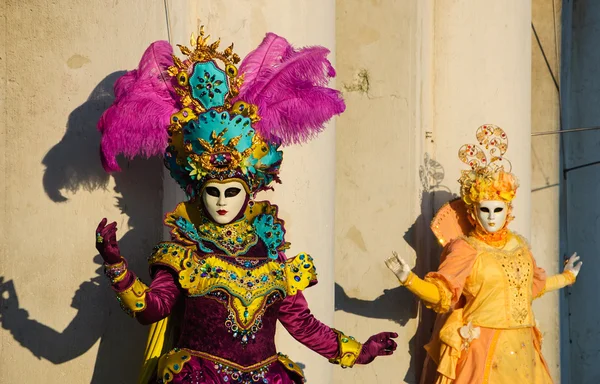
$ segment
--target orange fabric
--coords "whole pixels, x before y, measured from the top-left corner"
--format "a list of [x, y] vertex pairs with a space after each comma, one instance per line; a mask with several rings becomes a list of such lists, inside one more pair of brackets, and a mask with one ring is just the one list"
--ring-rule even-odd
[[463, 289], [463, 293], [467, 300], [464, 309], [464, 323], [471, 321], [473, 325], [494, 328], [504, 328], [531, 327], [535, 325], [531, 305], [533, 299], [534, 263], [527, 243], [519, 236], [512, 235], [505, 249], [494, 248], [476, 239], [467, 238], [471, 245], [477, 248], [477, 259]]
[[441, 245], [446, 245], [450, 242], [460, 237], [468, 235], [473, 229], [473, 225], [470, 223], [466, 205], [463, 200], [459, 198], [443, 205], [437, 212], [431, 223], [430, 227]]
[[465, 283], [471, 272], [477, 256], [477, 252], [474, 247], [469, 244], [466, 240], [460, 238], [451, 242], [446, 246], [444, 258], [437, 272], [431, 272], [426, 275], [426, 278], [443, 281], [449, 290], [452, 296], [451, 301], [451, 305], [456, 304], [462, 294]]
[[532, 293], [534, 298], [540, 297], [545, 291], [545, 287], [547, 279], [545, 270], [537, 266], [535, 260], [531, 254], [531, 258], [533, 262], [534, 267], [533, 286]]
[[467, 384], [482, 383], [486, 368], [486, 363], [490, 363], [488, 357], [493, 350], [498, 336], [498, 330], [486, 328], [481, 328], [481, 333], [479, 338], [475, 340], [470, 344], [469, 349], [463, 352], [457, 365], [458, 379], [453, 382], [453, 384]]
[[[552, 382], [540, 352], [539, 333], [534, 326], [535, 321], [531, 307], [532, 299], [547, 286], [545, 272], [535, 264], [526, 241], [517, 235], [511, 234], [505, 249], [494, 248], [472, 237], [458, 239], [448, 244], [445, 250], [445, 257], [438, 271], [427, 274], [427, 279], [434, 279], [444, 284], [452, 296], [452, 310], [438, 319], [432, 340], [426, 347], [430, 359], [437, 367], [437, 378], [423, 377], [422, 384], [484, 384], [522, 383], [546, 384]], [[469, 323], [480, 329], [480, 336], [468, 344], [460, 335], [459, 330]], [[522, 358], [515, 359], [515, 353]]]
[[535, 328], [522, 328], [505, 330], [482, 328], [480, 337], [471, 343], [468, 350], [463, 351], [456, 368], [458, 378], [452, 382], [440, 376], [435, 383], [468, 384], [512, 383], [551, 384], [552, 380], [549, 375], [546, 364], [541, 354]]

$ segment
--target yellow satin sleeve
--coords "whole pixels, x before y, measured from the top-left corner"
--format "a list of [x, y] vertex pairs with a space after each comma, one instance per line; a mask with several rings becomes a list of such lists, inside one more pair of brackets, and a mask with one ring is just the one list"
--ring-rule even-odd
[[566, 286], [571, 285], [576, 282], [576, 276], [570, 271], [565, 271], [561, 274], [557, 274], [550, 277], [546, 279], [545, 285], [543, 290], [535, 298], [541, 297], [545, 293], [560, 289]]
[[122, 309], [128, 314], [133, 317], [135, 317], [135, 313], [143, 311], [146, 307], [146, 303], [145, 299], [146, 293], [150, 289], [146, 285], [136, 278], [133, 284], [127, 289], [121, 292], [117, 292], [116, 296], [120, 304]]
[[347, 336], [342, 332], [332, 328], [332, 331], [337, 335], [338, 339], [338, 355], [334, 358], [330, 359], [329, 362], [333, 364], [339, 364], [343, 368], [353, 367], [361, 352], [362, 348], [362, 344], [358, 342], [351, 336]]
[[451, 302], [451, 294], [449, 290], [442, 281], [432, 278], [421, 279], [416, 275], [411, 272], [405, 282], [400, 284], [424, 301], [426, 307], [432, 309], [438, 313], [444, 313], [449, 310]]

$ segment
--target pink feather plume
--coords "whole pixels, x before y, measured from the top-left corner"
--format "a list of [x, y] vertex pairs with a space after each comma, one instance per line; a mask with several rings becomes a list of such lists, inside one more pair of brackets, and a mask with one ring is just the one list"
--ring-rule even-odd
[[167, 131], [171, 115], [177, 111], [176, 95], [171, 83], [172, 79], [165, 71], [173, 64], [172, 54], [174, 49], [167, 41], [158, 41], [151, 44], [144, 54], [139, 64], [138, 69], [130, 71], [117, 80], [114, 87], [115, 98], [114, 102], [103, 114], [98, 123], [98, 130], [102, 133], [101, 148], [101, 158], [103, 167], [107, 172], [120, 171], [116, 158], [119, 154], [123, 154], [130, 159], [138, 155], [149, 157], [163, 154], [167, 146]]
[[327, 59], [328, 49], [318, 46], [304, 48], [297, 50], [281, 37], [269, 32], [258, 48], [252, 52], [245, 58], [240, 66], [239, 72], [244, 75], [244, 82], [236, 99], [256, 105], [261, 119], [254, 127], [265, 139], [285, 145], [306, 142], [323, 130], [325, 123], [335, 115], [342, 113], [346, 107], [339, 91], [327, 87], [330, 78], [335, 77], [335, 70]]

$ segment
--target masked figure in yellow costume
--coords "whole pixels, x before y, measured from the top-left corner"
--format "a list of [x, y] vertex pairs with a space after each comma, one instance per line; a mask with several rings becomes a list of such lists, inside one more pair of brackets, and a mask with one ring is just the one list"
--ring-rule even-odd
[[[567, 262], [563, 273], [547, 278], [543, 269], [537, 266], [526, 240], [506, 227], [511, 220], [512, 204], [518, 184], [504, 155], [508, 147], [507, 136], [502, 129], [494, 125], [482, 125], [476, 134], [479, 145], [463, 145], [459, 151], [459, 158], [472, 168], [463, 172], [459, 181], [461, 188], [461, 198], [443, 206], [432, 221], [432, 230], [444, 248], [438, 271], [428, 273], [424, 281], [412, 273], [409, 265], [395, 253], [385, 262], [403, 285], [439, 314], [432, 341], [426, 346], [428, 353], [422, 383], [450, 384], [511, 383], [529, 383], [534, 384], [553, 383], [541, 352], [541, 334], [536, 326], [531, 302], [545, 293], [574, 283], [582, 263], [576, 263], [579, 258], [575, 253]], [[432, 376], [427, 373], [433, 365], [436, 369]]]

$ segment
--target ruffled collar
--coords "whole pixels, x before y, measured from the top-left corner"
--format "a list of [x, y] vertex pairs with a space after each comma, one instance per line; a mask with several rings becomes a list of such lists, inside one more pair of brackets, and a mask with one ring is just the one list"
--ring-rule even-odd
[[237, 221], [223, 225], [215, 223], [207, 217], [198, 202], [191, 201], [181, 203], [171, 212], [166, 215], [164, 222], [166, 226], [171, 228], [172, 239], [190, 245], [196, 245], [199, 251], [206, 253], [214, 253], [212, 245], [222, 251], [229, 256], [238, 256], [243, 255], [261, 240], [266, 246], [267, 257], [277, 260], [279, 253], [290, 246], [284, 240], [285, 230], [283, 221], [277, 217], [278, 207], [266, 201], [256, 202], [250, 200], [242, 217]]
[[475, 229], [471, 232], [471, 236], [483, 242], [492, 247], [501, 249], [505, 247], [509, 239], [509, 231], [506, 225], [500, 230], [494, 233], [489, 233], [478, 224], [476, 224]]

